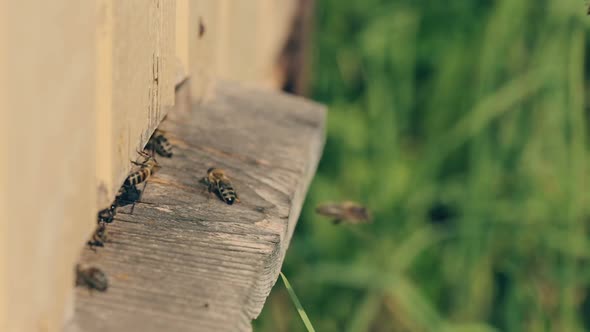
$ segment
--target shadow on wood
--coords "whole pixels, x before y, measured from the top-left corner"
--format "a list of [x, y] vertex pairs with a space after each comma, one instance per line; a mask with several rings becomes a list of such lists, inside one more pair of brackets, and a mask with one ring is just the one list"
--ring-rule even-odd
[[[232, 83], [220, 82], [214, 90], [214, 97], [204, 105], [193, 106], [192, 114], [171, 117], [161, 125], [175, 149], [173, 159], [158, 158], [163, 168], [149, 181], [141, 202], [136, 205], [133, 215], [128, 214], [129, 207], [119, 208], [115, 221], [108, 226], [112, 241], [96, 252], [85, 250], [82, 262], [100, 267], [109, 276], [109, 291], [100, 294], [78, 289], [75, 317], [66, 331], [251, 331], [251, 319], [258, 316], [269, 293], [277, 278], [310, 182], [314, 174], [323, 148], [325, 111], [323, 107], [307, 100], [274, 92], [248, 89]], [[207, 191], [207, 187], [199, 182], [210, 166], [226, 169], [242, 201], [229, 206]]]

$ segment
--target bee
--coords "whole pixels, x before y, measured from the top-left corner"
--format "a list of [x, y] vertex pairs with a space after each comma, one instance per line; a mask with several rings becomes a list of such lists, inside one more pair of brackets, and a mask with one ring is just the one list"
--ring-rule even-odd
[[238, 195], [229, 179], [226, 175], [224, 170], [216, 168], [209, 168], [207, 171], [207, 176], [202, 179], [202, 182], [206, 184], [210, 193], [214, 192], [225, 202], [229, 205], [231, 205], [235, 202], [240, 202]]
[[[137, 151], [137, 152], [146, 159], [140, 163], [132, 161], [135, 165], [140, 166], [138, 170], [131, 172], [125, 180], [123, 186], [119, 192], [120, 194], [125, 193], [126, 198], [132, 197], [133, 205], [129, 214], [133, 214], [134, 207], [136, 202], [141, 200], [141, 196], [145, 190], [147, 184], [146, 180], [152, 175], [156, 173], [161, 167], [157, 162], [155, 158], [144, 152]], [[138, 190], [135, 185], [144, 183], [143, 190]], [[120, 201], [124, 203], [122, 197], [120, 197]]]
[[137, 165], [141, 168], [133, 172], [128, 175], [124, 182], [124, 186], [131, 187], [135, 186], [146, 181], [150, 176], [158, 171], [161, 167], [154, 158], [144, 153], [139, 153], [147, 159], [143, 163], [132, 162]]
[[115, 204], [118, 206], [124, 206], [138, 201], [141, 195], [141, 192], [135, 185], [131, 186], [123, 184], [120, 188], [115, 199]]
[[78, 263], [76, 266], [76, 286], [86, 287], [90, 290], [94, 289], [98, 291], [103, 292], [107, 290], [108, 286], [108, 280], [105, 274], [99, 269], [95, 267], [81, 268]]
[[116, 202], [112, 203], [110, 207], [102, 210], [98, 212], [98, 222], [101, 223], [99, 222], [111, 223], [113, 220], [116, 214], [116, 206], [117, 208]]
[[107, 242], [108, 237], [107, 234], [106, 227], [106, 223], [102, 221], [99, 221], [94, 233], [93, 234], [91, 238], [87, 243], [90, 248], [94, 250], [94, 247], [104, 247], [104, 243]]
[[353, 224], [366, 223], [370, 223], [372, 219], [371, 212], [363, 205], [350, 201], [345, 201], [340, 203], [330, 203], [320, 204], [316, 209], [316, 213], [325, 216], [334, 218], [332, 223], [338, 224], [344, 221]]
[[154, 152], [161, 156], [168, 158], [171, 158], [173, 154], [172, 147], [168, 140], [164, 135], [164, 132], [156, 129], [146, 145], [145, 149], [151, 151], [153, 156]]

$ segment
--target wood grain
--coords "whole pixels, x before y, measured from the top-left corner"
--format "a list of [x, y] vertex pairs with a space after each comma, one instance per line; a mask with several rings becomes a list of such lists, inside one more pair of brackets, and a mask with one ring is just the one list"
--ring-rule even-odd
[[[269, 293], [276, 281], [309, 184], [314, 174], [323, 148], [325, 111], [323, 107], [307, 100], [278, 93], [246, 88], [234, 83], [223, 82], [215, 84], [214, 99], [203, 105], [195, 106], [188, 116], [174, 116], [162, 123], [161, 128], [167, 131], [169, 139], [175, 146], [173, 159], [158, 158], [163, 167], [148, 183], [141, 203], [136, 204], [133, 215], [128, 214], [129, 206], [119, 208], [115, 222], [108, 227], [112, 242], [94, 252], [87, 250], [83, 253], [83, 262], [99, 267], [109, 276], [110, 286], [106, 293], [90, 293], [84, 289], [78, 289], [75, 318], [66, 331], [251, 331], [251, 319], [258, 316]], [[227, 171], [241, 199], [240, 203], [226, 205], [198, 182], [212, 165]]]

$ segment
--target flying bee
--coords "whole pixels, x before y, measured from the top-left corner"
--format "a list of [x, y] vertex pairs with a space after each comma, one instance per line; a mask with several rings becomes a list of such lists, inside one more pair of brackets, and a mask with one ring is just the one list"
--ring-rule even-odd
[[116, 214], [116, 206], [117, 208], [116, 202], [112, 203], [110, 207], [99, 211], [98, 214], [98, 222], [101, 223], [99, 222], [111, 223], [113, 220]]
[[76, 266], [76, 286], [86, 287], [90, 290], [94, 289], [98, 291], [103, 292], [107, 290], [108, 286], [108, 280], [105, 274], [99, 269], [95, 267], [81, 268], [78, 263]]
[[207, 171], [207, 176], [202, 179], [202, 182], [208, 186], [208, 191], [216, 193], [223, 201], [230, 205], [231, 205], [235, 202], [240, 202], [239, 198], [236, 191], [235, 191], [231, 182], [226, 175], [224, 170], [216, 168], [209, 168]]
[[166, 137], [164, 136], [164, 132], [160, 130], [156, 129], [146, 145], [145, 149], [151, 151], [153, 156], [154, 151], [161, 156], [168, 158], [171, 158], [173, 154], [173, 148]]
[[344, 221], [351, 224], [370, 223], [372, 219], [371, 212], [363, 205], [350, 201], [346, 201], [339, 203], [328, 203], [320, 204], [316, 209], [316, 213], [325, 216], [333, 218], [333, 223], [338, 224]]
[[101, 221], [99, 221], [94, 233], [93, 234], [91, 238], [87, 243], [90, 248], [94, 250], [94, 247], [104, 247], [104, 243], [107, 242], [108, 238], [106, 228], [106, 223]]
[[124, 186], [131, 187], [141, 183], [145, 181], [152, 175], [156, 173], [161, 167], [154, 158], [144, 153], [141, 153], [142, 156], [147, 157], [145, 161], [141, 163], [133, 162], [136, 166], [137, 164], [141, 168], [129, 174], [127, 178], [125, 179]]

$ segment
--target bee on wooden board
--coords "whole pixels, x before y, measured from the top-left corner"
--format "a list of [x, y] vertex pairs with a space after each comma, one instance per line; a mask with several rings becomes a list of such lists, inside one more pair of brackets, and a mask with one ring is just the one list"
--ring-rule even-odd
[[369, 223], [371, 222], [372, 218], [371, 212], [364, 206], [355, 202], [349, 201], [345, 201], [340, 203], [326, 203], [318, 205], [315, 212], [324, 216], [333, 218], [333, 224], [339, 224], [343, 222], [352, 224]]
[[146, 154], [147, 153], [139, 153], [146, 158], [142, 163], [134, 162], [132, 163], [141, 167], [137, 170], [130, 173], [124, 182], [124, 186], [131, 187], [144, 182], [152, 175], [156, 173], [161, 167], [153, 157]]
[[[138, 170], [131, 172], [125, 180], [123, 185], [118, 194], [126, 193], [127, 197], [133, 204], [130, 213], [132, 215], [135, 206], [135, 202], [140, 201], [147, 184], [146, 180], [152, 175], [156, 173], [161, 167], [153, 156], [150, 156], [147, 152], [137, 151], [141, 156], [145, 158], [143, 162], [136, 162], [132, 161], [132, 163], [140, 167]], [[135, 186], [144, 182], [143, 190], [138, 190]], [[118, 201], [122, 204], [125, 203], [121, 196]]]
[[105, 274], [99, 269], [95, 267], [81, 268], [78, 263], [76, 266], [76, 286], [86, 287], [90, 290], [96, 290], [102, 292], [106, 291], [108, 287], [108, 280]]
[[106, 229], [106, 223], [101, 221], [99, 221], [94, 233], [93, 234], [91, 238], [87, 243], [90, 248], [94, 250], [94, 247], [104, 247], [104, 243], [108, 241], [108, 237]]
[[99, 211], [98, 214], [98, 222], [101, 223], [99, 222], [111, 223], [113, 220], [116, 214], [116, 206], [117, 208], [116, 202], [112, 203], [110, 207]]
[[229, 205], [231, 205], [235, 202], [240, 202], [239, 198], [231, 182], [227, 176], [224, 170], [217, 168], [209, 168], [207, 171], [207, 176], [202, 179], [202, 182], [206, 184], [208, 187], [209, 194], [213, 192], [219, 196], [223, 201]]
[[120, 187], [115, 200], [115, 204], [118, 206], [123, 206], [134, 203], [139, 200], [141, 195], [141, 191], [135, 186], [130, 186], [125, 184]]
[[151, 151], [153, 156], [154, 152], [161, 156], [168, 158], [171, 158], [173, 154], [173, 147], [165, 136], [163, 131], [156, 129], [146, 145], [145, 150]]

